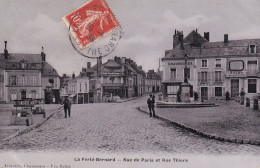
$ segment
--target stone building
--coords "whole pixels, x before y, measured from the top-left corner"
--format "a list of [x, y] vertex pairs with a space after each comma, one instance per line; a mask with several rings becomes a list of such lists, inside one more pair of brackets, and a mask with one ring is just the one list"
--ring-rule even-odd
[[227, 34], [224, 35], [224, 40], [219, 42], [209, 42], [209, 32], [205, 32], [203, 37], [195, 30], [194, 30], [183, 39], [183, 33], [179, 31], [175, 31], [173, 38], [173, 50], [165, 50], [165, 57], [162, 58], [163, 66], [163, 79], [162, 79], [164, 98], [170, 101], [175, 101], [179, 85], [184, 79], [184, 73], [185, 61], [184, 56], [187, 55], [186, 73], [187, 75], [188, 81], [193, 87], [191, 90], [199, 93], [200, 98], [207, 99], [224, 97], [226, 92], [228, 91], [232, 98], [238, 96], [242, 89], [245, 91], [247, 97], [252, 97], [260, 93], [260, 77], [259, 72], [260, 50], [258, 46], [260, 45], [260, 39], [229, 40]]
[[145, 93], [145, 73], [141, 66], [139, 66], [131, 59], [123, 57], [119, 57], [115, 56], [113, 59], [109, 59], [108, 61], [104, 63], [98, 58], [97, 64], [91, 67], [89, 62], [89, 66], [86, 69], [87, 76], [89, 77], [90, 85], [90, 101], [92, 98], [93, 102], [99, 102], [114, 99], [120, 98], [120, 99], [132, 97], [137, 96], [141, 96]]
[[[0, 84], [2, 92], [2, 97], [1, 101], [4, 101], [8, 103], [14, 100], [26, 98], [38, 99], [42, 99], [46, 98], [45, 96], [47, 84], [49, 87], [49, 92], [52, 92], [52, 89], [59, 89], [59, 79], [58, 75], [53, 67], [46, 62], [45, 53], [43, 52], [40, 54], [34, 54], [12, 53], [8, 53], [7, 46], [7, 42], [5, 42], [5, 48], [4, 53], [0, 54], [1, 67], [0, 68], [0, 78], [5, 80], [0, 80]], [[55, 71], [55, 78], [56, 84], [54, 88], [49, 80], [50, 75], [54, 74]], [[49, 103], [53, 102], [53, 95], [52, 99]], [[52, 72], [49, 73], [50, 68]], [[57, 95], [57, 100], [59, 97]], [[59, 100], [54, 101], [55, 102]]]

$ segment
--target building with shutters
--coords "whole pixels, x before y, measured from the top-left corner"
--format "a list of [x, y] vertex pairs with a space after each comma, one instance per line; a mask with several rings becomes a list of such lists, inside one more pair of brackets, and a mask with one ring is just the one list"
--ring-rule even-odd
[[224, 40], [219, 42], [209, 42], [209, 32], [205, 32], [203, 37], [195, 29], [184, 38], [182, 31], [175, 31], [173, 38], [173, 49], [165, 51], [165, 57], [162, 58], [163, 68], [163, 75], [162, 82], [164, 99], [175, 102], [180, 83], [184, 81], [185, 60], [183, 56], [188, 55], [186, 69], [188, 81], [192, 86], [191, 92], [197, 92], [200, 98], [207, 100], [213, 98], [219, 98], [224, 97], [226, 92], [228, 91], [232, 98], [238, 96], [242, 89], [245, 91], [247, 97], [252, 98], [260, 93], [260, 68], [259, 64], [260, 58], [260, 39], [229, 40], [227, 34], [224, 35]]
[[[7, 42], [5, 42], [5, 46], [4, 53], [0, 53], [0, 101], [8, 103], [13, 102], [13, 100], [20, 100], [24, 98], [40, 99], [44, 99], [46, 103], [59, 103], [59, 91], [60, 86], [59, 77], [56, 71], [50, 64], [46, 62], [46, 56], [43, 51], [39, 54], [10, 53], [8, 53], [7, 46]], [[50, 101], [46, 101], [46, 92], [51, 93]], [[54, 93], [55, 88], [58, 92]]]

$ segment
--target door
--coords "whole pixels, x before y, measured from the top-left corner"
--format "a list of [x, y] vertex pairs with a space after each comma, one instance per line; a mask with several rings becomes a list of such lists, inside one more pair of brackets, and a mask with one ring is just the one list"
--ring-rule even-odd
[[78, 94], [78, 104], [83, 104], [83, 100], [84, 102], [83, 98], [84, 100], [83, 95], [83, 94]]
[[239, 95], [239, 79], [231, 79], [231, 97], [235, 97]]
[[206, 87], [201, 87], [201, 98], [204, 100], [208, 100], [208, 88]]

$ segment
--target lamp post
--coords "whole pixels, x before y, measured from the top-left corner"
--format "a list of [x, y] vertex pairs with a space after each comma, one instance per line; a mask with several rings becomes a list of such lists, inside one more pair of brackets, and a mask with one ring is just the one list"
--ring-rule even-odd
[[188, 83], [187, 76], [187, 60], [188, 56], [186, 53], [184, 56], [185, 61], [184, 74], [184, 83]]

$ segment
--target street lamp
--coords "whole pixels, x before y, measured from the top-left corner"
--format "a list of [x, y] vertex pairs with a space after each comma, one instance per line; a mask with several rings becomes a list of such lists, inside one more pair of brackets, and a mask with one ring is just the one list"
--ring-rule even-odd
[[186, 53], [184, 56], [185, 61], [184, 74], [184, 83], [188, 83], [187, 76], [187, 60], [188, 56]]

